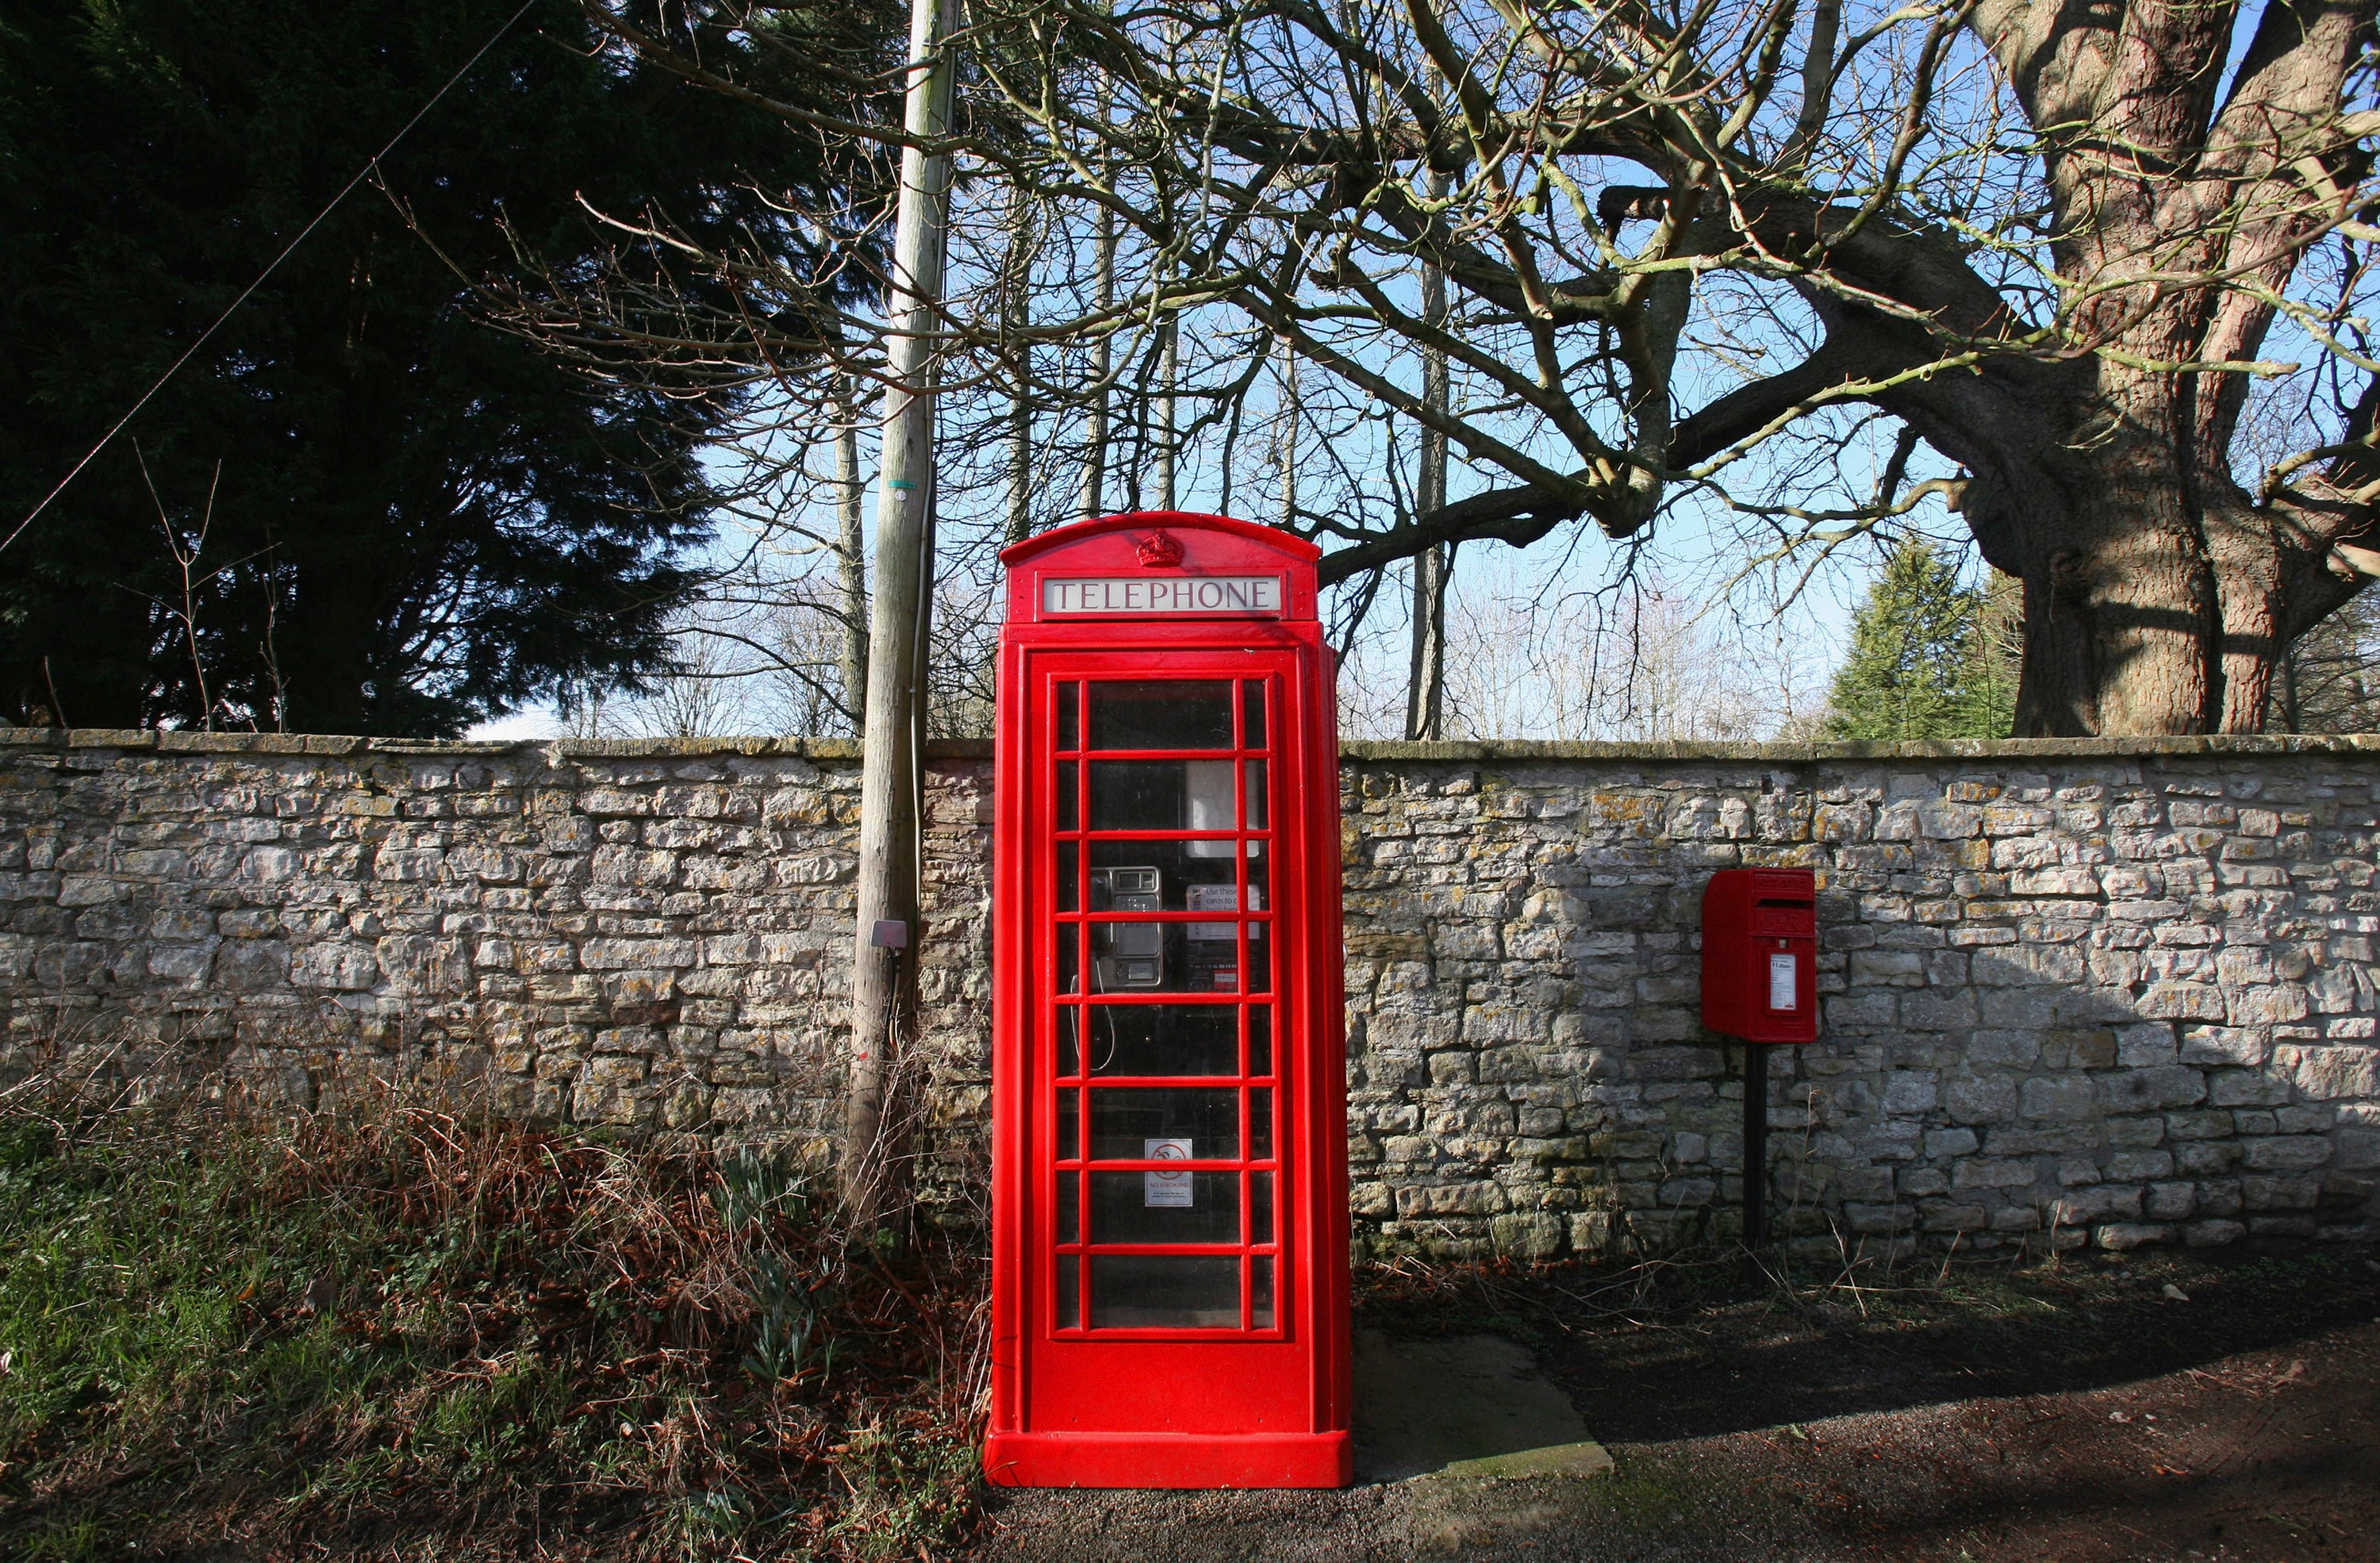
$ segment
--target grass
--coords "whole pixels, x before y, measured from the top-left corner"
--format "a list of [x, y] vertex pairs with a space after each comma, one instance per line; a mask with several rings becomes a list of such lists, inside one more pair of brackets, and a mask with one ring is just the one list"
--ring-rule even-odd
[[0, 1555], [25, 1560], [212, 1557], [885, 1558], [925, 1556], [965, 1540], [975, 1523], [974, 1429], [983, 1317], [980, 1260], [931, 1238], [901, 1257], [848, 1243], [792, 1162], [765, 1155], [623, 1143], [395, 1108], [364, 1121], [189, 1106], [146, 1111], [17, 1111], [0, 1120]]

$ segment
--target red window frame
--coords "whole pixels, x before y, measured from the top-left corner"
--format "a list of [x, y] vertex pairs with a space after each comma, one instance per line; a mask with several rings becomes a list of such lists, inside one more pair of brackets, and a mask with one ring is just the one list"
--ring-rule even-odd
[[[1287, 1339], [1293, 1300], [1295, 1146], [1298, 1027], [1283, 1018], [1305, 995], [1289, 990], [1300, 975], [1282, 970], [1281, 904], [1305, 845], [1294, 813], [1276, 806], [1292, 745], [1281, 743], [1295, 661], [1289, 652], [1233, 652], [1220, 656], [1044, 654], [1034, 658], [1027, 741], [1037, 760], [1028, 806], [1037, 823], [1029, 923], [1036, 947], [1026, 958], [1037, 975], [1031, 1091], [1037, 1108], [1031, 1171], [1039, 1192], [1027, 1242], [1040, 1273], [1037, 1307], [1044, 1338], [1057, 1340]], [[1233, 990], [1094, 993], [1087, 980], [1067, 983], [1062, 946], [1075, 941], [1074, 972], [1086, 976], [1094, 970], [1093, 929], [1108, 924], [1211, 924], [1225, 919], [1211, 910], [1099, 911], [1092, 908], [1093, 844], [1189, 841], [1233, 842], [1238, 983]], [[1095, 1008], [1182, 1005], [1233, 1010], [1238, 1070], [1231, 1075], [1114, 1075], [1086, 1068]], [[1235, 1326], [1096, 1325], [1095, 1255], [1232, 1257], [1239, 1261], [1239, 1323]], [[1232, 1090], [1236, 1097], [1236, 1156], [1172, 1162], [1092, 1155], [1095, 1091], [1139, 1089]], [[1093, 1228], [1095, 1175], [1173, 1170], [1236, 1174], [1239, 1238], [1234, 1242], [1099, 1241]], [[1093, 764], [1184, 761], [1231, 762], [1234, 819], [1232, 830], [1094, 830], [1090, 798]], [[1232, 736], [1231, 748], [1092, 748], [1091, 703], [1099, 685], [1227, 682]], [[1252, 1011], [1267, 1012], [1268, 1070], [1250, 1072]], [[1250, 824], [1248, 766], [1265, 766], [1265, 823]], [[1269, 1237], [1255, 1231], [1257, 1177], [1271, 1178]], [[1252, 683], [1262, 692], [1263, 741], [1250, 745], [1245, 690]], [[1258, 1260], [1269, 1263], [1270, 1325], [1256, 1322]], [[1059, 749], [1062, 706], [1073, 701], [1075, 748]], [[1257, 1094], [1266, 1093], [1266, 1155], [1257, 1155]], [[1066, 1011], [1075, 1012], [1073, 1070], [1062, 1057]], [[1257, 863], [1264, 864], [1262, 910], [1249, 903]], [[1062, 894], [1066, 847], [1072, 845], [1074, 896]], [[1063, 790], [1073, 788], [1072, 829], [1064, 828]], [[1071, 1238], [1057, 1226], [1069, 1208], [1077, 1226]], [[1057, 1142], [1069, 1122], [1077, 1142], [1071, 1148]], [[1062, 1274], [1070, 1258], [1078, 1269], [1072, 1288]], [[1268, 969], [1261, 988], [1253, 980], [1260, 959]], [[1062, 1182], [1075, 1180], [1075, 1199], [1064, 1200]], [[1062, 1316], [1072, 1292], [1073, 1323]]]

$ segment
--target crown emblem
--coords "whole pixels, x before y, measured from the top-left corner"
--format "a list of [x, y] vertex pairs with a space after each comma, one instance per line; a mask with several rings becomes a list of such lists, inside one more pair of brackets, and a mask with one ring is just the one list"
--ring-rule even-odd
[[1149, 568], [1169, 568], [1179, 565], [1184, 556], [1182, 545], [1168, 533], [1160, 529], [1139, 540], [1136, 546], [1136, 555], [1141, 565]]

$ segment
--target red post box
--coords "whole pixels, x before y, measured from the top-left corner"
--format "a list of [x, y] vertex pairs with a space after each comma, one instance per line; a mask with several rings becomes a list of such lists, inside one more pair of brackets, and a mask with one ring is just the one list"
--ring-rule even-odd
[[1815, 1042], [1818, 1031], [1815, 978], [1815, 893], [1814, 871], [1795, 868], [1741, 868], [1718, 871], [1708, 883], [1703, 900], [1702, 1023], [1709, 1029], [1753, 1043], [1796, 1044]]
[[1815, 886], [1813, 870], [1791, 868], [1738, 868], [1716, 872], [1706, 889], [1703, 903], [1702, 1012], [1705, 1027], [1745, 1041], [1742, 1237], [1749, 1247], [1762, 1242], [1767, 1178], [1767, 1045], [1813, 1043], [1817, 1036]]
[[1269, 528], [1214, 516], [1160, 513], [1111, 516], [1052, 530], [1005, 550], [1009, 593], [998, 670], [993, 963], [993, 1399], [984, 1456], [987, 1479], [1000, 1484], [1152, 1487], [1342, 1486], [1351, 1477], [1345, 1138], [1337, 756], [1331, 657], [1317, 620], [1314, 546]]

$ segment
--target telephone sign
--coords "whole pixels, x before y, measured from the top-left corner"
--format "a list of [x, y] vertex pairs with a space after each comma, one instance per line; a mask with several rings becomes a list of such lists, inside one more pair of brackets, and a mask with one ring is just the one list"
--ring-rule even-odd
[[1010, 585], [998, 673], [994, 901], [993, 1402], [984, 1465], [994, 1484], [1126, 1487], [1334, 1486], [1351, 1480], [1345, 1141], [1337, 762], [1331, 659], [1317, 621], [1314, 546], [1262, 526], [1172, 512], [1110, 516], [1043, 533], [1003, 552]]

